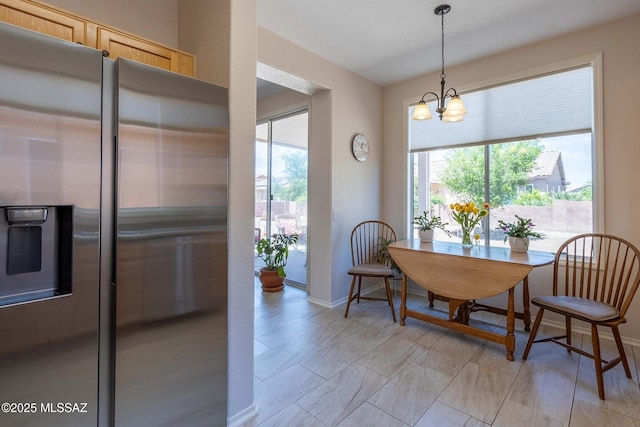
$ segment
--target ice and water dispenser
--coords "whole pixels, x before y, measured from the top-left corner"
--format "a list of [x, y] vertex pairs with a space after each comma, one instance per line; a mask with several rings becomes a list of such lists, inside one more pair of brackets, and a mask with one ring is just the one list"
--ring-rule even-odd
[[0, 206], [0, 307], [3, 306], [59, 296], [71, 293], [71, 277], [73, 232], [72, 228], [73, 206]]

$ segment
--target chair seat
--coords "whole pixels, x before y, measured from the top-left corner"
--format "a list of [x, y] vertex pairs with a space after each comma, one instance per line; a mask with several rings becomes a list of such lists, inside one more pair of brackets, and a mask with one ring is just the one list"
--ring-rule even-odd
[[620, 316], [619, 311], [614, 307], [608, 304], [600, 302], [577, 297], [567, 296], [540, 296], [532, 299], [533, 304], [556, 311], [563, 311], [575, 316], [596, 322], [602, 322], [614, 319]]
[[377, 276], [386, 276], [390, 277], [394, 276], [394, 272], [391, 268], [386, 266], [382, 264], [368, 263], [365, 263], [354, 266], [348, 272], [349, 275], [354, 275]]

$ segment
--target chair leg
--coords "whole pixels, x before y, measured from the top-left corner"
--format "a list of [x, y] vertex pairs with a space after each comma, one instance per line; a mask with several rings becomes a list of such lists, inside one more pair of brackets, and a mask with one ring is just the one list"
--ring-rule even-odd
[[360, 303], [361, 289], [362, 276], [358, 276], [358, 288], [356, 296], [356, 299], [358, 304]]
[[348, 300], [344, 317], [347, 319], [350, 306], [353, 296], [354, 287], [355, 287], [356, 276], [353, 276], [352, 279]]
[[598, 390], [599, 397], [601, 400], [605, 400], [603, 380], [602, 362], [601, 355], [600, 346], [597, 328], [596, 324], [592, 324], [591, 330], [593, 351], [594, 360], [596, 375]]
[[618, 350], [627, 378], [632, 378], [629, 366], [621, 339], [620, 334], [618, 329], [615, 325], [612, 330], [616, 343]]
[[544, 309], [540, 308], [538, 312], [531, 331], [525, 350], [523, 354], [523, 360], [527, 359], [529, 352], [537, 334], [541, 321], [543, 315]]
[[393, 298], [390, 287], [389, 280], [386, 276], [384, 279], [386, 288], [388, 302], [391, 309], [391, 311], [394, 323], [396, 323], [396, 318], [394, 305], [393, 300]]
[[[572, 332], [571, 331], [571, 317], [569, 316], [565, 316], [566, 332], [566, 341], [567, 345], [571, 345]], [[567, 347], [567, 352], [571, 354], [571, 349]]]

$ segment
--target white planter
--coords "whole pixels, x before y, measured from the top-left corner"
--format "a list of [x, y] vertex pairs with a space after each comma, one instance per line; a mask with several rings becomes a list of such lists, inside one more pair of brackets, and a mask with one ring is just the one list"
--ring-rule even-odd
[[419, 230], [420, 241], [423, 242], [429, 243], [433, 241], [434, 236], [434, 232], [433, 228], [428, 230]]
[[510, 235], [509, 240], [509, 244], [512, 252], [527, 252], [528, 250], [529, 242], [529, 238], [527, 237], [523, 238], [517, 237], [511, 237]]

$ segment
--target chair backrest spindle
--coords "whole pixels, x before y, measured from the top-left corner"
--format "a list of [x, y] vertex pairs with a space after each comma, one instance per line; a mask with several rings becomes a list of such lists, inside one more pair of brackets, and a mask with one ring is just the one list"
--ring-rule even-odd
[[[352, 265], [375, 262], [380, 262], [379, 258], [383, 245], [396, 240], [396, 235], [394, 230], [387, 224], [381, 221], [370, 220], [362, 222], [355, 227], [351, 234], [351, 243]], [[385, 258], [384, 263], [390, 265], [390, 260]]]
[[605, 234], [592, 233], [575, 236], [564, 243], [558, 250], [556, 254], [556, 262], [554, 266], [554, 276], [553, 291], [554, 295], [565, 295], [586, 298], [610, 304], [619, 310], [623, 317], [640, 283], [640, 251], [631, 243], [621, 238]]

